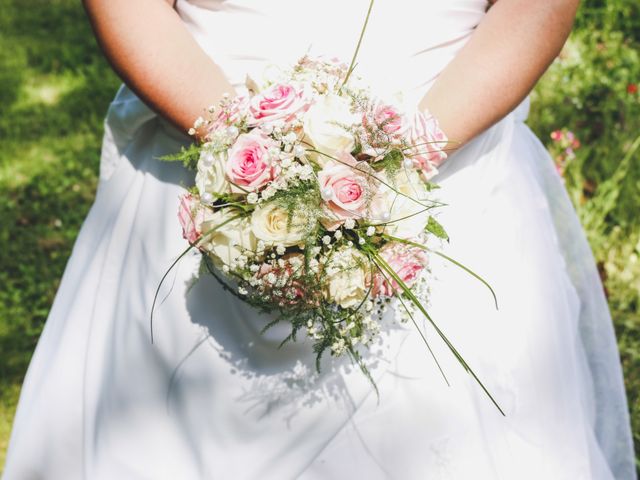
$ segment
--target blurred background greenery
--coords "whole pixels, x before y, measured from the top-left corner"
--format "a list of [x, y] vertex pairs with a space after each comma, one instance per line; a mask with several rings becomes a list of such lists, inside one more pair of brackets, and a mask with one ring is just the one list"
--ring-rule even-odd
[[[0, 374], [0, 466], [4, 465], [4, 457], [21, 383], [79, 228], [91, 204], [96, 186], [103, 117], [119, 83], [99, 51], [78, 0], [0, 0], [0, 223]], [[532, 109], [528, 123], [549, 148], [585, 226], [605, 284], [614, 319], [625, 375], [637, 451], [640, 455], [640, 27], [640, 3], [636, 0], [584, 0], [571, 39], [532, 95]]]

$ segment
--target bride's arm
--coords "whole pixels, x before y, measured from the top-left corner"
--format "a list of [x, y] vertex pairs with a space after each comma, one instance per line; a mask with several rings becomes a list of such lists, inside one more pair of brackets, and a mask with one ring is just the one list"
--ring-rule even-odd
[[570, 31], [579, 1], [575, 0], [499, 0], [490, 9], [467, 43], [440, 75], [421, 103], [420, 107], [429, 109], [439, 120], [442, 128], [455, 147], [466, 142], [502, 118], [521, 102], [560, 51]]
[[204, 108], [217, 102], [225, 92], [233, 92], [231, 87], [221, 71], [202, 50], [185, 27], [174, 9], [172, 0], [82, 0], [90, 19], [97, 38], [110, 63], [127, 84], [152, 108], [184, 131], [188, 130]]

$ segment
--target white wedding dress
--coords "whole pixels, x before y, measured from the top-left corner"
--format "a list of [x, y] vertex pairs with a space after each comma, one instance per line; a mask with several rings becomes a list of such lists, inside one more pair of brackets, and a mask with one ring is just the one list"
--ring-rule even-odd
[[[149, 316], [155, 289], [165, 270], [186, 246], [177, 219], [178, 197], [194, 175], [178, 165], [157, 160], [189, 141], [146, 107], [130, 90], [123, 86], [108, 111], [97, 198], [80, 233], [24, 384], [10, 443], [4, 477], [8, 480], [53, 479], [402, 479], [478, 479], [629, 480], [635, 478], [630, 427], [618, 353], [611, 320], [593, 258], [572, 206], [548, 154], [526, 125], [527, 102], [448, 159], [436, 178], [445, 206], [439, 215], [452, 239], [444, 251], [486, 277], [497, 293], [501, 309], [496, 310], [486, 288], [455, 266], [434, 261], [431, 314], [486, 385], [506, 413], [502, 416], [427, 325], [424, 329], [452, 386], [446, 385], [412, 324], [394, 325], [384, 336], [373, 371], [379, 390], [379, 399], [357, 368], [326, 358], [320, 375], [314, 373], [310, 344], [305, 340], [276, 349], [287, 330], [284, 326], [259, 334], [267, 319], [220, 288], [210, 276], [194, 283], [198, 256], [185, 257], [168, 277], [154, 321], [155, 344], [150, 343]], [[293, 62], [308, 50], [350, 60], [368, 4], [368, 0], [181, 0], [176, 8], [190, 31], [240, 91], [247, 73], [257, 77], [268, 64]], [[356, 71], [384, 95], [401, 90], [408, 102], [417, 102], [482, 20], [487, 4], [482, 0], [380, 0], [375, 3]]]

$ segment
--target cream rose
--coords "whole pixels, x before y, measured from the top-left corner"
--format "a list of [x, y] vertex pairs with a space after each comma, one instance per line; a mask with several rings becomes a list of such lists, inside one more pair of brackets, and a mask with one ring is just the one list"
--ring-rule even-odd
[[201, 248], [210, 254], [218, 267], [224, 265], [231, 266], [234, 261], [247, 250], [255, 251], [257, 247], [257, 241], [250, 227], [250, 218], [245, 216], [233, 219], [239, 215], [241, 211], [232, 207], [219, 209], [206, 221], [201, 224], [201, 231], [204, 238], [200, 242]]
[[364, 254], [352, 247], [346, 247], [333, 254], [326, 268], [328, 283], [325, 293], [329, 300], [334, 302], [344, 308], [356, 307], [361, 302], [365, 299], [368, 289], [367, 285], [368, 271], [368, 261]]
[[251, 228], [255, 236], [269, 245], [280, 244], [284, 246], [290, 246], [298, 244], [302, 242], [307, 232], [307, 225], [306, 219], [294, 217], [290, 226], [288, 226], [288, 214], [287, 210], [272, 202], [255, 209], [251, 217]]
[[[325, 154], [336, 157], [345, 152], [349, 153], [354, 147], [355, 142], [352, 134], [343, 127], [357, 124], [361, 120], [357, 115], [351, 112], [351, 106], [349, 100], [334, 94], [322, 96], [308, 110], [304, 118], [304, 132], [317, 150]], [[323, 164], [330, 159], [323, 155], [318, 155], [318, 161]]]
[[377, 193], [372, 200], [370, 208], [371, 219], [374, 224], [387, 222], [387, 233], [406, 239], [416, 237], [425, 227], [429, 218], [429, 212], [425, 207], [428, 190], [423, 180], [415, 169], [401, 169], [392, 180], [382, 172], [377, 175], [386, 185], [381, 183]]
[[209, 200], [207, 197], [211, 196], [213, 201], [218, 195], [230, 192], [230, 185], [225, 176], [225, 167], [227, 160], [227, 156], [226, 152], [214, 153], [203, 151], [197, 164], [197, 171], [195, 181], [200, 197]]

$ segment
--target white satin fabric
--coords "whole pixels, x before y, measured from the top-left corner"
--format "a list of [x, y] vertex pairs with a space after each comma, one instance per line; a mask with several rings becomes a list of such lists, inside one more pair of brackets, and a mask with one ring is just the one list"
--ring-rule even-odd
[[[635, 478], [629, 421], [619, 360], [611, 319], [589, 247], [561, 182], [546, 151], [526, 126], [527, 102], [451, 157], [437, 178], [446, 204], [440, 216], [452, 239], [445, 251], [487, 278], [498, 294], [500, 309], [496, 311], [485, 288], [453, 265], [434, 261], [431, 312], [507, 413], [502, 417], [426, 325], [424, 329], [452, 385], [447, 387], [412, 325], [393, 325], [373, 355], [380, 359], [372, 371], [380, 391], [379, 399], [358, 370], [326, 358], [320, 375], [314, 374], [309, 342], [303, 341], [276, 349], [287, 330], [284, 326], [259, 335], [267, 319], [222, 290], [209, 276], [193, 284], [198, 257], [187, 256], [167, 279], [155, 320], [155, 344], [150, 344], [149, 317], [154, 291], [165, 270], [185, 247], [176, 216], [178, 197], [193, 176], [180, 166], [156, 160], [188, 142], [146, 107], [124, 86], [108, 111], [98, 194], [76, 243], [52, 309], [25, 380], [9, 448], [4, 479], [281, 479], [482, 479], [627, 480]], [[288, 0], [182, 0], [176, 6], [187, 27], [239, 90], [247, 72], [257, 77], [268, 63], [289, 63], [308, 50], [350, 59], [368, 3], [364, 0], [308, 2]], [[406, 101], [415, 104], [483, 18], [486, 4], [481, 0], [376, 1], [357, 70], [381, 92], [403, 91]]]

